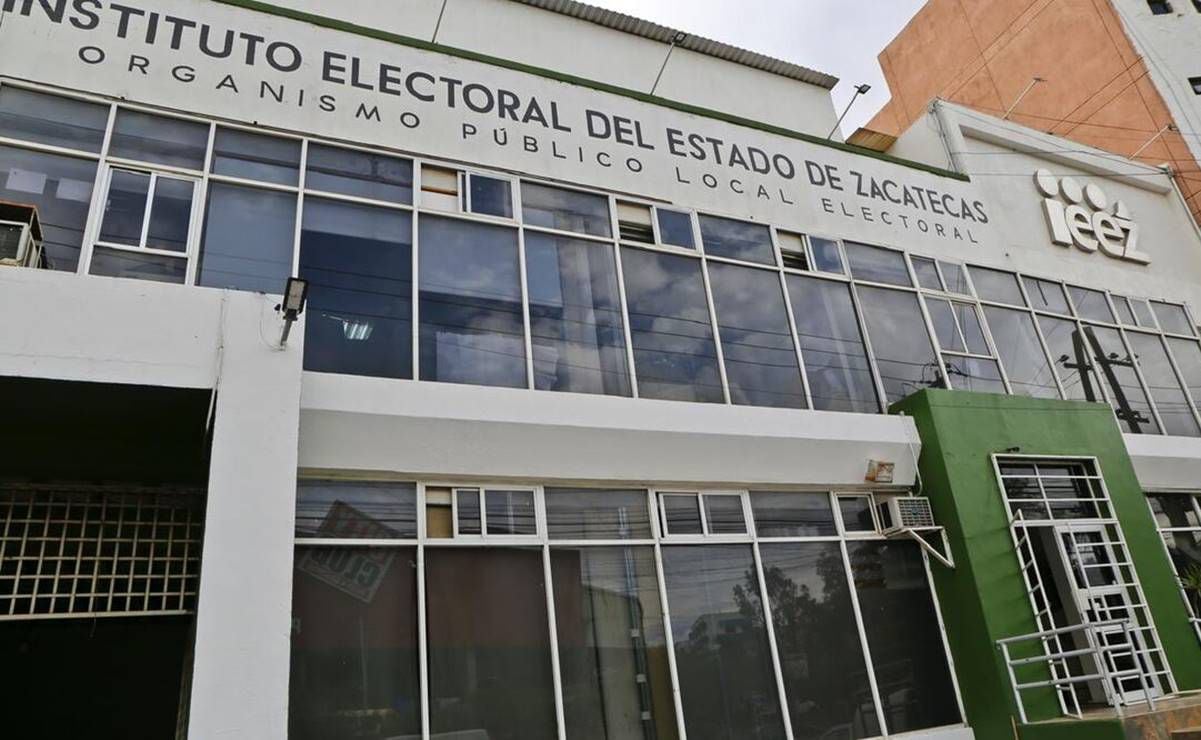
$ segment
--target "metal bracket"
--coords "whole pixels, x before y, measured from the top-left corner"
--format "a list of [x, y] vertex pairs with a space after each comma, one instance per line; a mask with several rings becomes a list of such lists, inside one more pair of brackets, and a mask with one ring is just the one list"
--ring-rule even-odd
[[933, 528], [925, 528], [920, 531], [937, 531], [942, 539], [942, 553], [920, 534], [919, 530], [908, 528], [902, 529], [888, 535], [889, 539], [904, 536], [916, 541], [922, 549], [947, 568], [954, 569], [955, 563], [944, 527], [935, 527]]

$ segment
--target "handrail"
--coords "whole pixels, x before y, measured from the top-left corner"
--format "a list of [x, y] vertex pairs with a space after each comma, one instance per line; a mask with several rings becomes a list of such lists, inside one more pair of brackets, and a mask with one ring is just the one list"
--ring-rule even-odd
[[[1101, 680], [1109, 704], [1120, 712], [1122, 707], [1128, 704], [1120, 684], [1114, 682], [1137, 676], [1143, 700], [1154, 710], [1155, 700], [1149, 688], [1149, 675], [1142, 658], [1129, 620], [1113, 619], [1045, 630], [998, 639], [996, 643], [1003, 655], [1021, 722], [1027, 724], [1028, 720], [1022, 692], [1029, 689], [1042, 688], [1058, 689]], [[1051, 679], [1018, 683], [1015, 667], [1046, 663], [1049, 668], [1059, 660], [1093, 655], [1099, 672], [1059, 677], [1053, 674]], [[1073, 632], [1081, 632], [1089, 645], [1084, 648], [1047, 652], [1047, 639]], [[1040, 640], [1044, 651], [1041, 655], [1017, 658], [1010, 656], [1010, 646], [1016, 643]], [[1128, 653], [1135, 667], [1121, 670], [1110, 670], [1108, 659], [1120, 653]], [[1096, 638], [1100, 631], [1120, 627], [1125, 640], [1118, 643], [1103, 643]]]

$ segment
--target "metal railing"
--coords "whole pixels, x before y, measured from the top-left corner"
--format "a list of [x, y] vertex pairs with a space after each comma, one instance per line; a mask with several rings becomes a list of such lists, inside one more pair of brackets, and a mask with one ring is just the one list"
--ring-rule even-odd
[[[1026, 725], [1028, 721], [1023, 692], [1028, 690], [1053, 688], [1057, 693], [1066, 690], [1075, 693], [1077, 685], [1100, 681], [1109, 704], [1121, 713], [1123, 707], [1133, 703], [1147, 703], [1153, 711], [1155, 707], [1153, 678], [1145, 667], [1129, 620], [1107, 620], [1041, 631], [1001, 639], [996, 642], [1003, 655], [1021, 722]], [[1049, 652], [1048, 638], [1057, 638], [1075, 632], [1082, 633], [1087, 643], [1087, 647]], [[1019, 683], [1015, 671], [1017, 667], [1044, 664], [1052, 675], [1049, 679]], [[1093, 657], [1097, 672], [1088, 672], [1088, 665], [1083, 666], [1085, 671], [1074, 676], [1069, 670], [1062, 676], [1058, 675], [1055, 666], [1066, 666], [1067, 659]], [[1039, 654], [1027, 657], [1012, 657], [1011, 645], [1038, 640]], [[1141, 699], [1131, 703], [1124, 688], [1125, 680], [1137, 677]], [[1111, 659], [1127, 656], [1134, 667], [1115, 671], [1116, 661], [1111, 665]], [[1116, 636], [1115, 628], [1119, 628], [1124, 639], [1120, 642], [1098, 639], [1098, 632], [1106, 631], [1106, 639]]]

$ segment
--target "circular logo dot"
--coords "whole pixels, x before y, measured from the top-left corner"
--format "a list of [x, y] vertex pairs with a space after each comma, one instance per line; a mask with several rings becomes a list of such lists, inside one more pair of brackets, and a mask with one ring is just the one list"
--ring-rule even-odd
[[1087, 201], [1095, 210], [1103, 211], [1108, 207], [1108, 200], [1103, 190], [1096, 183], [1090, 183], [1084, 187], [1084, 194]]
[[1037, 189], [1046, 197], [1054, 197], [1058, 194], [1059, 185], [1058, 181], [1047, 169], [1038, 169], [1035, 173], [1035, 181]]
[[1065, 177], [1060, 182], [1060, 190], [1065, 199], [1072, 204], [1079, 204], [1083, 197], [1083, 190], [1080, 184], [1074, 179], [1070, 177]]

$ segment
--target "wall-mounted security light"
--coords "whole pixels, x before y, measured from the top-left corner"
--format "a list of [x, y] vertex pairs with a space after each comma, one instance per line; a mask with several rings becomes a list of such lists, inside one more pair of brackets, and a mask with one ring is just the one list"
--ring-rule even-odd
[[672, 38], [672, 44], [678, 45], [684, 42], [687, 38], [688, 34], [682, 31], [677, 31]]
[[282, 313], [284, 324], [279, 344], [280, 349], [285, 347], [293, 324], [304, 310], [307, 300], [307, 294], [309, 286], [307, 280], [294, 277], [289, 277], [286, 284], [282, 303], [276, 306], [276, 310]]

